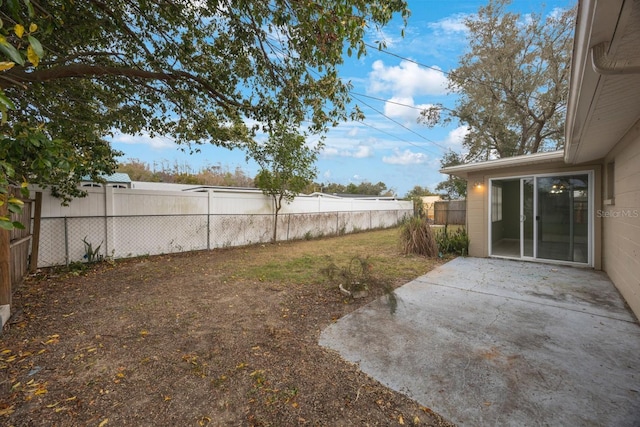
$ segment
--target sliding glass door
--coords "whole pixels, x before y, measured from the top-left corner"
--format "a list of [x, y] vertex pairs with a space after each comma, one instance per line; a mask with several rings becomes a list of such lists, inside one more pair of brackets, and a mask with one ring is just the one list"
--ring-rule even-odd
[[589, 172], [546, 176], [530, 176], [491, 180], [490, 201], [490, 255], [513, 258], [550, 260], [575, 263], [590, 263], [590, 184], [591, 180]]
[[589, 174], [577, 174], [575, 175], [554, 176], [537, 178], [537, 258], [562, 261], [585, 263], [589, 262]]

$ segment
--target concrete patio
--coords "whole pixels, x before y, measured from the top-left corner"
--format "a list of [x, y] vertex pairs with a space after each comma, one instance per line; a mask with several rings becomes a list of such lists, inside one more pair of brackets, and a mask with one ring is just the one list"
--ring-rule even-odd
[[640, 426], [640, 326], [605, 273], [588, 269], [495, 259], [458, 258], [397, 289], [399, 304], [393, 315], [384, 297], [346, 316], [323, 331], [319, 344], [336, 351], [346, 360], [359, 364], [361, 370], [390, 388], [405, 394], [457, 424], [468, 426], [506, 425], [529, 426], [545, 425], [616, 426]]

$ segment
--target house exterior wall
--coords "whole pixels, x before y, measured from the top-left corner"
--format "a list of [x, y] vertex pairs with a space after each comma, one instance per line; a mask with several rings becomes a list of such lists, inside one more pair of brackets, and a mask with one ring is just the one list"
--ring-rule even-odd
[[469, 255], [476, 257], [488, 257], [489, 237], [489, 191], [490, 179], [544, 174], [563, 173], [574, 171], [594, 171], [594, 199], [593, 204], [595, 212], [593, 217], [594, 223], [593, 248], [594, 252], [594, 268], [602, 269], [600, 244], [601, 240], [601, 229], [602, 217], [595, 214], [602, 204], [601, 183], [601, 163], [568, 166], [561, 162], [555, 162], [547, 165], [533, 165], [502, 168], [498, 170], [485, 170], [477, 172], [469, 172], [467, 179], [467, 230], [470, 240]]
[[[613, 177], [607, 174], [603, 188], [603, 198], [605, 202], [600, 209], [597, 216], [601, 218], [602, 223], [603, 261], [602, 266], [636, 315], [640, 317], [640, 135], [640, 120], [615, 147], [603, 161], [603, 170], [607, 171], [608, 165], [613, 162]], [[607, 194], [608, 179], [613, 178], [613, 200], [609, 201], [610, 195]]]

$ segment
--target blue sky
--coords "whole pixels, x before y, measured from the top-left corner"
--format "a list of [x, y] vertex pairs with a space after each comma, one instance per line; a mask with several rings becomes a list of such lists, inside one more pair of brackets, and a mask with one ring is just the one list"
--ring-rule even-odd
[[[359, 59], [347, 57], [341, 69], [341, 77], [353, 83], [352, 96], [367, 118], [362, 122], [346, 122], [331, 130], [327, 135], [324, 148], [317, 162], [318, 176], [316, 182], [358, 183], [364, 180], [376, 183], [381, 181], [402, 197], [417, 184], [432, 189], [445, 177], [438, 172], [441, 156], [449, 147], [459, 152], [466, 129], [457, 122], [444, 127], [429, 128], [416, 122], [421, 107], [436, 103], [452, 106], [455, 102], [455, 94], [446, 93], [447, 75], [433, 69], [452, 70], [467, 46], [464, 18], [475, 13], [486, 1], [408, 0], [411, 13], [403, 39], [401, 35], [402, 23], [399, 17], [384, 28], [381, 33], [370, 32], [366, 41], [371, 44], [382, 37], [387, 43], [386, 53], [370, 48], [367, 56]], [[217, 165], [233, 170], [238, 166], [251, 176], [256, 175], [257, 167], [253, 162], [246, 163], [244, 152], [204, 145], [200, 153], [190, 155], [181, 151], [171, 138], [144, 136], [116, 135], [112, 140], [112, 147], [125, 153], [120, 160], [135, 159], [151, 164], [188, 165], [195, 171], [207, 165]], [[532, 0], [514, 0], [510, 9], [525, 14], [532, 12], [546, 14], [557, 8], [568, 8], [574, 4], [574, 0], [551, 0], [544, 3]]]

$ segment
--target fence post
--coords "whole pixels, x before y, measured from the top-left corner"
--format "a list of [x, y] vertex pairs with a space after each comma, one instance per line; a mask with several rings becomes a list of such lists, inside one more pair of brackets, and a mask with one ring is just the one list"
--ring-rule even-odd
[[211, 214], [210, 216], [211, 195], [211, 191], [207, 191], [207, 250], [211, 250], [210, 241], [211, 228], [210, 220]]
[[65, 265], [69, 267], [69, 251], [68, 230], [68, 219], [65, 215], [64, 220], [64, 230], [65, 250]]
[[29, 271], [33, 273], [37, 268], [39, 253], [39, 246], [40, 234], [41, 222], [42, 200], [42, 192], [38, 191], [36, 193], [34, 215], [33, 214], [34, 219], [32, 233], [31, 251], [31, 255], [29, 267]]
[[287, 222], [287, 231], [286, 240], [289, 241], [289, 236], [290, 224], [291, 214], [287, 214], [288, 221]]
[[336, 211], [336, 230], [335, 234], [336, 236], [339, 235], [339, 213], [340, 212]]

